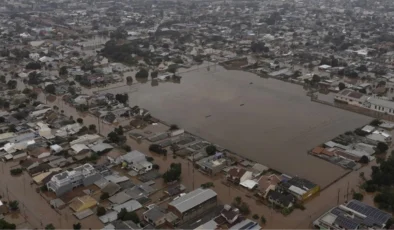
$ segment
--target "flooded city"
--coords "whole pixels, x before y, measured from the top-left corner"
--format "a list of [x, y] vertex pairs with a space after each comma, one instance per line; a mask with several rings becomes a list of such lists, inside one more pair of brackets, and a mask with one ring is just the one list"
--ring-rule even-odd
[[131, 106], [137, 105], [150, 111], [152, 115], [170, 124], [176, 124], [192, 133], [250, 159], [282, 172], [303, 177], [315, 182], [324, 187], [345, 173], [344, 169], [308, 155], [307, 151], [316, 145], [322, 143], [339, 134], [363, 125], [369, 122], [372, 118], [319, 104], [311, 102], [304, 89], [300, 86], [272, 79], [266, 79], [250, 73], [238, 71], [228, 71], [219, 66], [211, 66], [210, 68], [202, 67], [183, 71], [181, 83], [164, 82], [152, 87], [151, 82], [133, 84], [133, 86], [113, 87], [109, 90], [99, 89], [100, 93], [108, 92], [113, 93], [129, 92]]

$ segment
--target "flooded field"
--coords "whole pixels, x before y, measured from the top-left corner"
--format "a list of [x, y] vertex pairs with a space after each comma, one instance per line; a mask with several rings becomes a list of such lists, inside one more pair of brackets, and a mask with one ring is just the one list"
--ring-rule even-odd
[[107, 92], [116, 93], [129, 92], [130, 104], [139, 106], [148, 109], [152, 115], [167, 122], [176, 124], [192, 133], [218, 144], [238, 154], [266, 165], [282, 172], [307, 178], [323, 187], [345, 173], [344, 169], [314, 157], [307, 155], [307, 150], [334, 137], [339, 134], [353, 129], [369, 122], [370, 118], [338, 109], [311, 102], [306, 93], [300, 86], [272, 79], [264, 79], [252, 74], [239, 71], [227, 71], [220, 67], [211, 67], [209, 72], [206, 68], [200, 68], [182, 74], [181, 82], [177, 84], [170, 82], [155, 84], [149, 82], [130, 86], [118, 87], [106, 90], [100, 89], [101, 92]]

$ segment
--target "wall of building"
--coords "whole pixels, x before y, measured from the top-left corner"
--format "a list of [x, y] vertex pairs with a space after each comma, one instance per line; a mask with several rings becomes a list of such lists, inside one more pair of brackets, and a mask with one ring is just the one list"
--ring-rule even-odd
[[209, 210], [217, 206], [217, 197], [213, 197], [215, 198], [210, 199], [196, 207], [183, 213], [182, 218], [181, 217], [182, 222], [186, 222], [195, 218]]
[[94, 174], [83, 179], [82, 183], [84, 186], [88, 186], [92, 184], [98, 180], [101, 179], [102, 176], [98, 173], [97, 173], [95, 174]]
[[316, 186], [312, 189], [311, 189], [301, 197], [302, 201], [304, 201], [316, 194], [320, 191], [320, 186]]

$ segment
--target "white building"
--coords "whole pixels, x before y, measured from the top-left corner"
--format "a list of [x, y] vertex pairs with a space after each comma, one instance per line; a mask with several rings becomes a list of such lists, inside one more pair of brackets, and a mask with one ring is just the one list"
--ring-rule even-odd
[[48, 190], [55, 192], [58, 197], [70, 191], [74, 188], [82, 185], [87, 186], [92, 184], [97, 180], [101, 179], [101, 176], [93, 166], [89, 164], [85, 164], [75, 168], [71, 171], [65, 171], [58, 174], [54, 175], [51, 179], [47, 184]]

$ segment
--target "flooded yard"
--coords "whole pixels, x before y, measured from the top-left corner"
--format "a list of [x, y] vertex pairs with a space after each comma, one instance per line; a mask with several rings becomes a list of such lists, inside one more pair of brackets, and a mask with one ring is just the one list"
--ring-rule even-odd
[[324, 187], [345, 173], [344, 169], [314, 157], [307, 155], [307, 150], [336, 136], [347, 131], [363, 125], [370, 121], [368, 117], [311, 102], [301, 86], [272, 79], [263, 79], [253, 74], [239, 71], [228, 71], [218, 66], [211, 67], [210, 71], [202, 67], [182, 74], [181, 84], [175, 84], [171, 82], [160, 83], [154, 86], [149, 82], [145, 84], [135, 84], [131, 86], [118, 87], [99, 91], [115, 93], [129, 92], [130, 106], [138, 105], [149, 110], [152, 115], [168, 123], [174, 123], [194, 134], [220, 145], [242, 156], [266, 165], [284, 173], [304, 177]]

